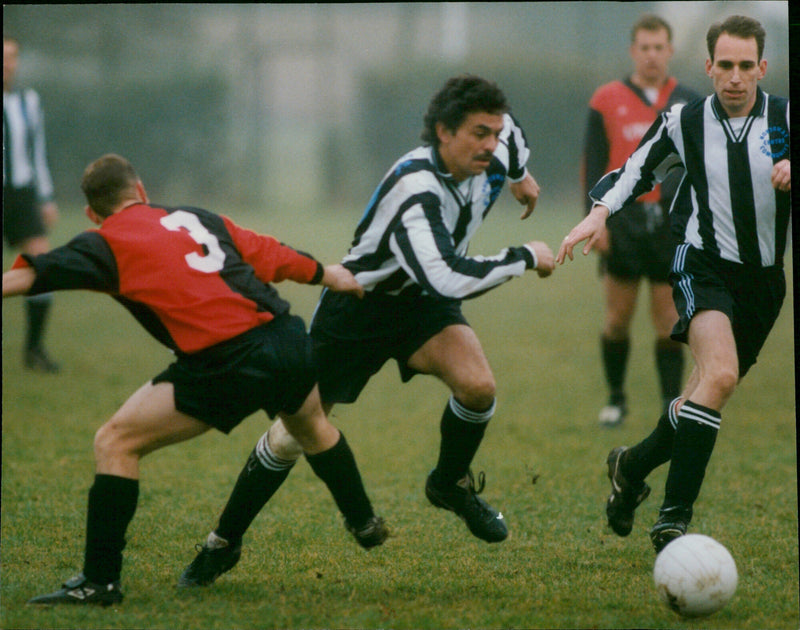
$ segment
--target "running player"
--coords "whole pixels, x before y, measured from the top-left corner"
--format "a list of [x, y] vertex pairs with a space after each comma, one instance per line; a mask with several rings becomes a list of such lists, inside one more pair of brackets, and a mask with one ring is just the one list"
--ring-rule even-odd
[[[320, 403], [310, 341], [302, 319], [289, 313], [289, 306], [269, 283], [289, 279], [362, 296], [363, 289], [342, 265], [326, 266], [274, 239], [241, 228], [227, 218], [193, 207], [171, 208], [150, 203], [141, 181], [127, 159], [108, 154], [88, 166], [81, 183], [88, 202], [86, 214], [100, 228], [80, 234], [67, 244], [39, 256], [22, 255], [3, 277], [3, 297], [69, 289], [88, 289], [107, 293], [127, 308], [152, 335], [175, 352], [176, 361], [132, 395], [95, 435], [96, 475], [89, 496], [83, 572], [56, 591], [30, 600], [34, 604], [116, 604], [123, 600], [120, 579], [126, 530], [135, 512], [138, 498], [140, 458], [157, 449], [195, 437], [213, 428], [227, 433], [259, 408], [283, 419], [282, 428], [294, 437], [315, 473], [326, 483], [345, 518], [345, 524], [363, 547], [381, 544], [388, 534], [382, 520], [374, 514], [354, 459], [343, 435], [328, 421]], [[269, 464], [273, 455], [268, 445], [258, 443], [250, 460]], [[259, 465], [258, 480], [278, 474]]]
[[651, 492], [644, 479], [658, 466], [670, 461], [663, 503], [650, 535], [656, 552], [687, 531], [721, 424], [721, 412], [740, 381], [752, 367], [780, 311], [787, 290], [783, 265], [791, 210], [790, 195], [791, 186], [789, 100], [765, 93], [757, 84], [766, 74], [767, 62], [763, 57], [765, 32], [759, 21], [737, 14], [709, 28], [706, 39], [709, 56], [704, 65], [715, 91], [711, 96], [675, 106], [656, 120], [625, 164], [602, 179], [590, 193], [595, 203], [589, 215], [566, 236], [556, 258], [560, 264], [573, 256], [573, 247], [585, 240], [584, 255], [590, 251], [604, 231], [606, 218], [649, 189], [676, 165], [686, 168], [671, 211], [683, 229], [683, 242], [677, 248], [672, 267], [673, 297], [679, 316], [671, 337], [688, 344], [696, 364], [681, 394], [662, 415], [652, 433], [632, 448], [616, 447], [606, 458], [612, 490], [605, 507], [610, 527], [620, 536], [627, 536], [632, 530], [635, 509]]
[[[470, 466], [495, 410], [495, 379], [477, 336], [462, 314], [461, 300], [478, 296], [533, 268], [543, 278], [553, 272], [553, 253], [543, 241], [532, 241], [522, 246], [506, 248], [495, 256], [468, 256], [469, 242], [481, 225], [508, 179], [515, 198], [524, 205], [523, 220], [533, 212], [540, 189], [526, 168], [529, 152], [522, 130], [511, 115], [503, 92], [493, 83], [475, 76], [459, 76], [449, 79], [428, 105], [422, 137], [424, 145], [399, 158], [380, 182], [357, 228], [352, 246], [342, 262], [365, 288], [365, 299], [339, 299], [339, 295], [324, 290], [312, 322], [311, 333], [320, 370], [320, 390], [324, 407], [329, 411], [335, 403], [353, 403], [372, 376], [391, 358], [397, 362], [403, 382], [418, 374], [431, 374], [440, 380], [452, 391], [440, 419], [441, 437], [438, 460], [424, 487], [431, 504], [459, 515], [473, 535], [489, 543], [504, 541], [509, 534], [504, 516], [477, 495], [483, 489], [484, 476], [479, 474], [477, 487]], [[227, 523], [242, 522], [232, 535], [238, 543], [250, 522], [247, 517], [238, 520], [235, 507], [243, 502], [239, 497], [269, 496], [273, 489], [262, 490], [239, 479], [221, 518]], [[280, 444], [277, 454], [289, 469], [297, 458], [296, 448], [291, 448], [278, 421], [263, 439]], [[207, 575], [192, 574], [199, 584], [212, 582], [216, 572], [210, 569]]]

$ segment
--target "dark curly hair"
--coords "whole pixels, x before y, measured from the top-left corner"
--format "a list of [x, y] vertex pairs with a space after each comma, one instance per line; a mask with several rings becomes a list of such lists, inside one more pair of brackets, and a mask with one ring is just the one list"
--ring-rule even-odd
[[424, 125], [421, 138], [425, 144], [438, 147], [439, 141], [436, 131], [436, 124], [442, 122], [448, 130], [455, 132], [470, 113], [483, 112], [498, 114], [506, 113], [510, 110], [504, 94], [494, 83], [473, 75], [466, 74], [450, 78], [431, 100], [424, 118]]

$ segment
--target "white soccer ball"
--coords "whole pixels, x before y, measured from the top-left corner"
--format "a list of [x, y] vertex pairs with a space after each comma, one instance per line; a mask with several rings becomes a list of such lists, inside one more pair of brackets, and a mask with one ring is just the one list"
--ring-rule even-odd
[[712, 538], [699, 534], [689, 534], [678, 537], [667, 545], [658, 555], [655, 562], [653, 574], [656, 588], [661, 598], [672, 610], [685, 617], [698, 617], [710, 615], [724, 607], [733, 597], [738, 581], [738, 573], [733, 557], [724, 546]]

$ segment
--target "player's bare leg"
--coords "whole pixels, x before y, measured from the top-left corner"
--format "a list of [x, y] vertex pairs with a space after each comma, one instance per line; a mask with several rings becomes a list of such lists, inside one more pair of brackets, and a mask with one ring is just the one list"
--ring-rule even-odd
[[691, 380], [692, 388], [679, 410], [672, 449], [670, 466], [665, 486], [664, 500], [657, 520], [651, 531], [651, 540], [657, 553], [673, 539], [686, 533], [693, 514], [693, 506], [699, 495], [708, 462], [713, 451], [721, 420], [721, 411], [733, 393], [739, 380], [739, 370], [735, 339], [730, 321], [726, 315], [718, 311], [704, 310], [696, 314], [690, 323], [688, 341], [696, 364], [696, 373]]
[[285, 480], [299, 456], [304, 453], [313, 470], [326, 484], [345, 519], [345, 525], [362, 547], [369, 548], [382, 544], [388, 536], [388, 530], [382, 518], [375, 515], [362, 483], [361, 477], [351, 450], [341, 432], [329, 422], [321, 404], [316, 386], [298, 411], [292, 414], [283, 414], [259, 440], [241, 472], [217, 525], [200, 548], [197, 556], [184, 570], [179, 581], [179, 586], [189, 587], [209, 585], [238, 562], [241, 554], [243, 536], [257, 515]]
[[147, 383], [134, 393], [113, 416], [96, 433], [95, 441], [96, 475], [89, 493], [84, 563], [83, 572], [66, 582], [61, 590], [29, 600], [34, 604], [99, 604], [105, 606], [120, 603], [123, 598], [120, 581], [126, 530], [136, 510], [139, 488], [139, 460], [147, 454], [159, 448], [197, 436], [209, 429], [208, 425], [175, 410], [172, 384], [166, 383], [155, 385]]
[[495, 381], [479, 340], [472, 329], [465, 325], [453, 325], [447, 327], [429, 340], [409, 358], [408, 365], [419, 372], [436, 376], [448, 386], [452, 393], [441, 419], [441, 441], [437, 466], [428, 477], [425, 494], [434, 505], [453, 511], [465, 521], [472, 534], [488, 542], [499, 542], [508, 537], [508, 531], [503, 515], [477, 496], [483, 490], [484, 476], [479, 474], [477, 489], [470, 467], [495, 408]]

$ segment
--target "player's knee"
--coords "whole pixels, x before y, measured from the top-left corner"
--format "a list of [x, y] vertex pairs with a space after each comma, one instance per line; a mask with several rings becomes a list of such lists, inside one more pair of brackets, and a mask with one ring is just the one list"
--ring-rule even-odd
[[268, 432], [268, 441], [270, 450], [278, 457], [285, 460], [296, 460], [303, 454], [303, 450], [300, 444], [288, 431], [281, 420], [277, 420], [270, 428]]
[[722, 404], [730, 398], [734, 391], [738, 382], [738, 371], [732, 366], [722, 366], [714, 369], [706, 374], [701, 383], [706, 391], [718, 404]]
[[474, 378], [459, 391], [455, 393], [456, 399], [463, 405], [472, 410], [481, 411], [487, 409], [493, 404], [496, 393], [496, 384], [494, 379], [491, 374], [487, 374], [478, 378]]
[[726, 366], [726, 367], [715, 370], [712, 376], [712, 386], [722, 395], [726, 397], [730, 396], [735, 389], [738, 382], [738, 371], [733, 367]]
[[116, 424], [113, 419], [104, 424], [96, 431], [93, 444], [95, 457], [96, 462], [101, 463], [110, 461], [119, 454], [122, 448], [122, 441]]

